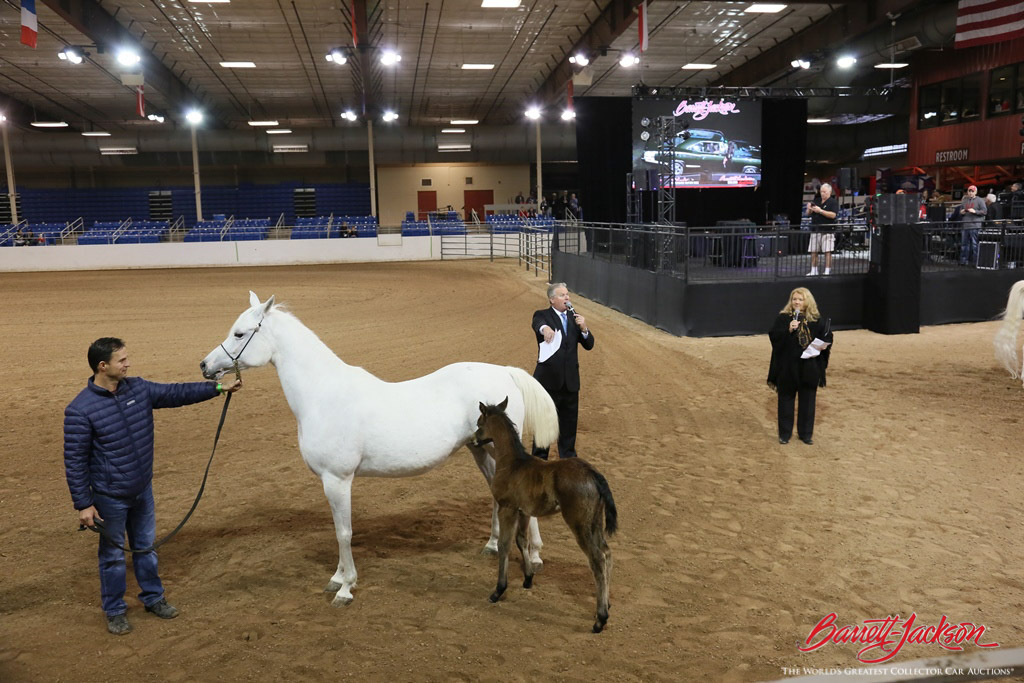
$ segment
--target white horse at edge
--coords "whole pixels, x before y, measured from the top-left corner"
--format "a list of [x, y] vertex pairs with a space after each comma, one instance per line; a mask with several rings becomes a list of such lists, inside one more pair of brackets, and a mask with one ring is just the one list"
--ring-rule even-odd
[[[480, 404], [498, 404], [508, 396], [508, 415], [520, 429], [532, 432], [537, 445], [550, 446], [558, 437], [557, 411], [548, 393], [532, 376], [520, 368], [473, 362], [454, 363], [425, 376], [397, 383], [383, 381], [362, 368], [347, 365], [293, 314], [276, 305], [274, 295], [263, 303], [250, 291], [250, 307], [237, 318], [223, 343], [210, 352], [199, 365], [206, 379], [218, 378], [236, 366], [241, 369], [261, 367], [271, 362], [275, 367], [288, 403], [297, 421], [299, 446], [304, 462], [319, 476], [332, 511], [339, 549], [339, 563], [324, 592], [337, 592], [332, 603], [336, 607], [351, 603], [358, 578], [351, 551], [351, 489], [354, 476], [400, 477], [418, 475], [436, 467], [463, 445], [469, 448], [489, 484], [496, 466], [488, 448], [474, 443]], [[541, 541], [535, 518], [530, 520], [530, 560], [539, 570]], [[496, 503], [492, 513], [491, 536], [483, 552], [496, 552], [499, 528]]]
[[1017, 342], [1019, 329], [1024, 315], [1024, 279], [1015, 283], [1011, 288], [1003, 318], [1003, 322], [994, 339], [995, 357], [1009, 372], [1012, 378], [1024, 380], [1024, 372], [1019, 351], [1020, 347]]

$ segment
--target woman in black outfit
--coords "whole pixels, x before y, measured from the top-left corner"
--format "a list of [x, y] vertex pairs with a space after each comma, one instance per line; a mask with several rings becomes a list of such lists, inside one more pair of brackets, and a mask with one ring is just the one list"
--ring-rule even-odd
[[817, 388], [826, 386], [826, 373], [831, 345], [814, 357], [800, 358], [813, 340], [819, 339], [830, 344], [833, 340], [829, 322], [822, 319], [810, 290], [801, 287], [792, 291], [787, 305], [781, 310], [769, 332], [772, 349], [771, 361], [767, 382], [778, 394], [778, 421], [779, 443], [787, 444], [793, 431], [795, 399], [799, 396], [798, 436], [805, 444], [812, 445], [816, 392]]

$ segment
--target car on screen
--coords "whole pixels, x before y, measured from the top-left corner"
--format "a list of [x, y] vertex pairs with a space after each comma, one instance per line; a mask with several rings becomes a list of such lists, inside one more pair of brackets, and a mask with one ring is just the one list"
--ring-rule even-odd
[[669, 152], [661, 150], [646, 150], [643, 154], [643, 161], [652, 166], [674, 164], [674, 173], [681, 174], [696, 168], [707, 166], [735, 169], [743, 173], [760, 173], [761, 153], [760, 146], [743, 140], [728, 141], [719, 130], [696, 128], [677, 133], [674, 149]]

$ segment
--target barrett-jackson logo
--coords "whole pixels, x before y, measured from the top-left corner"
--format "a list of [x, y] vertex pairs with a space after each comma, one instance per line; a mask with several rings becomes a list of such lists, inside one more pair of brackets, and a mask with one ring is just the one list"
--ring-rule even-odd
[[936, 152], [935, 163], [941, 163], [967, 161], [969, 156], [969, 148], [960, 148], [962, 149], [945, 150]]

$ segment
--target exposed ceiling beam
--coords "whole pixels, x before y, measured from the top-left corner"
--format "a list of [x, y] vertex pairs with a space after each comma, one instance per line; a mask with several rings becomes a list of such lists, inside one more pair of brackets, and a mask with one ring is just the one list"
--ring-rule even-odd
[[552, 102], [561, 95], [574, 74], [574, 66], [568, 61], [569, 57], [582, 50], [594, 55], [610, 46], [614, 40], [633, 24], [636, 16], [634, 9], [642, 0], [612, 0], [576, 43], [570, 51], [558, 64], [537, 91], [536, 96], [537, 100], [546, 104]]
[[140, 50], [146, 86], [162, 93], [170, 106], [184, 108], [197, 105], [201, 102], [200, 98], [151, 52], [140, 45], [139, 39], [107, 13], [95, 0], [42, 0], [42, 2], [78, 31], [87, 36], [97, 45], [112, 51], [119, 45], [137, 46]]
[[366, 0], [353, 0], [352, 13], [353, 43], [358, 61], [358, 69], [353, 71], [355, 86], [361, 97], [361, 113], [363, 117], [376, 115], [375, 81], [373, 77], [374, 61], [374, 47], [371, 41]]
[[[4, 115], [9, 123], [14, 125], [26, 127], [30, 124], [41, 111], [36, 108], [34, 108], [16, 99], [4, 94], [0, 93], [0, 114]], [[42, 111], [44, 115], [44, 120], [57, 120], [59, 117], [52, 116]]]
[[846, 4], [825, 18], [776, 46], [764, 52], [715, 81], [712, 85], [729, 86], [749, 86], [756, 85], [790, 67], [790, 62], [796, 58], [803, 58], [812, 53], [842, 45], [863, 34], [889, 24], [888, 14], [898, 15], [920, 4], [920, 0], [866, 0], [859, 2]]

